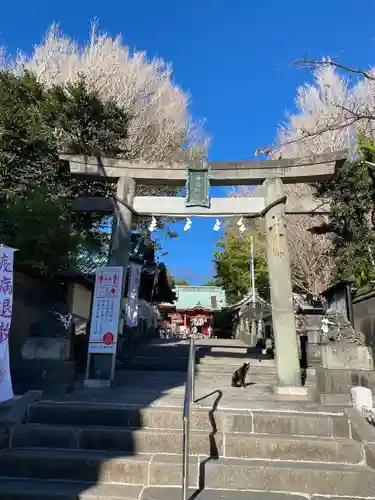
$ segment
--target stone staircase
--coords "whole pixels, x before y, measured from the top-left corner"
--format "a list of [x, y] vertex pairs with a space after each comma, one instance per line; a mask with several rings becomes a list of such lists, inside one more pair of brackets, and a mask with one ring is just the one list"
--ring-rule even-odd
[[[81, 403], [40, 402], [30, 408], [27, 423], [13, 426], [10, 436], [9, 448], [0, 452], [0, 500], [75, 500], [79, 499], [102, 500], [157, 500], [181, 498], [182, 453], [181, 408], [159, 407], [138, 408], [124, 405]], [[199, 499], [219, 498], [232, 500], [264, 498], [259, 492], [267, 492], [266, 498], [272, 500], [308, 498], [319, 499], [313, 494], [364, 498], [375, 496], [375, 471], [366, 465], [363, 445], [351, 438], [349, 420], [342, 413], [245, 411], [211, 410], [197, 408], [193, 410], [190, 443], [190, 482], [192, 495], [200, 489]]]
[[[179, 371], [186, 372], [188, 363], [189, 353], [189, 346], [187, 342], [176, 340], [166, 341], [157, 341], [153, 344], [137, 346], [134, 351], [130, 354], [128, 359], [118, 363], [119, 370], [143, 371], [147, 370], [154, 371]], [[198, 372], [215, 371], [218, 365], [226, 371], [232, 372], [241, 363], [250, 361], [253, 368], [258, 366], [263, 368], [270, 367], [275, 367], [275, 361], [266, 356], [261, 354], [257, 348], [248, 348], [241, 344], [234, 347], [225, 345], [229, 342], [218, 339], [212, 339], [210, 340], [197, 340], [196, 344], [198, 348], [196, 357], [197, 369]], [[230, 343], [236, 342], [230, 339]]]
[[127, 370], [135, 371], [138, 370], [143, 371], [147, 370], [154, 371], [180, 371], [186, 373], [188, 364], [189, 352], [189, 347], [187, 342], [173, 341], [165, 341], [158, 343], [138, 346], [130, 353], [128, 358], [121, 362], [117, 362], [117, 368], [122, 371]]
[[[0, 500], [181, 500], [182, 466], [182, 405], [184, 394], [183, 375], [178, 371], [128, 371], [123, 372], [123, 385], [115, 388], [85, 391], [47, 401], [42, 401], [30, 406], [26, 423], [11, 427], [8, 448], [0, 451]], [[260, 367], [255, 363], [249, 374], [250, 386], [244, 389], [230, 387], [230, 372], [226, 363], [206, 359], [197, 375], [197, 404], [193, 406], [190, 441], [190, 499], [207, 500], [326, 500], [375, 498], [375, 463], [368, 456], [363, 444], [352, 437], [351, 423], [342, 409], [322, 407], [313, 401], [277, 400], [269, 384], [274, 382], [274, 368], [271, 362]], [[205, 371], [205, 365], [216, 366], [216, 371]]]

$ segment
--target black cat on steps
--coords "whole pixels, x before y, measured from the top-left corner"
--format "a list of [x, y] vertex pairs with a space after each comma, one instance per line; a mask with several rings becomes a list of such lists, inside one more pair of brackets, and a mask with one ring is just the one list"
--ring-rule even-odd
[[232, 378], [231, 385], [233, 387], [246, 387], [246, 379], [247, 373], [250, 367], [250, 363], [244, 363], [241, 367], [234, 371]]

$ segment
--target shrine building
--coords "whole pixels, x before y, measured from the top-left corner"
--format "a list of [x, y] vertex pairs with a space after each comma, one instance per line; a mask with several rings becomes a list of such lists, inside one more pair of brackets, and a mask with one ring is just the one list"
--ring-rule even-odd
[[197, 333], [209, 334], [213, 325], [213, 319], [216, 312], [220, 311], [227, 306], [225, 292], [222, 288], [214, 286], [190, 286], [176, 285], [174, 289], [176, 296], [176, 300], [172, 303], [163, 303], [159, 305], [159, 309], [165, 322], [173, 333], [189, 333], [194, 330]]

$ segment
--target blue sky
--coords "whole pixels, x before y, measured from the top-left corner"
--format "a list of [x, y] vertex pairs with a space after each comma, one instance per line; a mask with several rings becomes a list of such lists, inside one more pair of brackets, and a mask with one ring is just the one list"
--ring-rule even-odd
[[[350, 65], [366, 67], [375, 63], [375, 0], [362, 0], [358, 5], [349, 0], [317, 0], [306, 2], [299, 0], [264, 0], [260, 1], [242, 0], [191, 0], [184, 2], [173, 0], [135, 2], [123, 0], [65, 0], [61, 2], [38, 0], [0, 0], [0, 44], [5, 45], [10, 52], [20, 49], [28, 53], [34, 44], [39, 42], [51, 22], [59, 22], [64, 32], [79, 41], [86, 40], [91, 18], [98, 17], [102, 30], [114, 35], [121, 32], [128, 46], [140, 50], [146, 50], [149, 56], [159, 55], [173, 63], [175, 81], [192, 94], [192, 111], [195, 117], [206, 119], [207, 130], [214, 140], [208, 157], [212, 160], [236, 160], [250, 158], [256, 149], [272, 141], [278, 124], [282, 121], [286, 110], [292, 110], [297, 86], [310, 78], [307, 72], [290, 67], [290, 63], [306, 54], [311, 58], [329, 54]], [[183, 233], [183, 223], [179, 224], [180, 238], [163, 242], [163, 248], [169, 253], [162, 259], [176, 274], [198, 285], [212, 274], [212, 256], [218, 234], [211, 230], [215, 221], [195, 218], [190, 233]], [[225, 195], [225, 189], [216, 188], [211, 194], [215, 196]]]

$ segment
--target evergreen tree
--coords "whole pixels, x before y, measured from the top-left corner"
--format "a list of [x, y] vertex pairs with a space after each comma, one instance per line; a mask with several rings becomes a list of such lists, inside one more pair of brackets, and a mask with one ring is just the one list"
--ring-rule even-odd
[[[234, 224], [230, 224], [226, 229], [223, 236], [217, 244], [218, 249], [215, 253], [214, 262], [216, 273], [215, 281], [217, 285], [223, 287], [226, 292], [228, 301], [234, 303], [250, 292], [250, 233], [246, 232], [242, 236]], [[267, 261], [265, 253], [265, 247], [264, 243], [265, 239], [264, 233], [260, 224], [254, 224], [254, 228], [252, 232], [254, 241], [254, 257], [255, 283], [258, 293], [265, 299], [269, 299], [269, 287]]]
[[375, 206], [375, 182], [374, 169], [365, 162], [375, 163], [375, 154], [373, 142], [361, 135], [359, 141], [359, 148], [360, 154], [357, 159], [343, 163], [336, 171], [333, 177], [328, 181], [316, 186], [318, 196], [328, 197], [331, 202], [331, 215], [329, 223], [319, 228], [313, 228], [317, 232], [329, 232], [333, 233], [334, 252], [336, 269], [336, 279], [352, 276], [356, 279], [357, 286], [361, 287], [375, 279], [375, 271], [373, 259], [373, 253], [375, 249], [375, 234], [373, 225]]
[[59, 160], [58, 153], [65, 152], [81, 154], [102, 154], [127, 156], [125, 146], [129, 117], [111, 102], [102, 102], [93, 91], [88, 91], [84, 79], [65, 86], [54, 86], [47, 89], [29, 72], [16, 75], [6, 71], [0, 71], [0, 230], [2, 243], [19, 249], [16, 260], [18, 269], [50, 276], [55, 274], [66, 263], [79, 242], [88, 240], [101, 244], [100, 233], [94, 230], [103, 217], [99, 214], [74, 214], [71, 209], [71, 201], [75, 196], [110, 195], [113, 191], [113, 185], [102, 182], [91, 182], [72, 176], [64, 163]]

